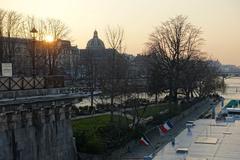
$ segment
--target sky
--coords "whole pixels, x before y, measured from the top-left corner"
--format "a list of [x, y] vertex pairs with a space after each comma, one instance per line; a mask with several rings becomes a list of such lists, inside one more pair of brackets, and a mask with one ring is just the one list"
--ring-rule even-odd
[[97, 30], [100, 38], [107, 44], [105, 33], [106, 26], [121, 26], [124, 30], [125, 34], [124, 39], [127, 53], [136, 55], [142, 52], [145, 48], [145, 44], [148, 40], [149, 36], [154, 30], [155, 27], [160, 25], [161, 23], [181, 14], [188, 17], [189, 21], [193, 24], [201, 28], [203, 32], [202, 37], [205, 40], [201, 50], [208, 53], [209, 57], [213, 59], [218, 60], [224, 64], [231, 64], [240, 65], [240, 0], [0, 0], [0, 9], [14, 10], [24, 14], [33, 15], [42, 18], [54, 18], [62, 20], [71, 30], [70, 36], [73, 44], [78, 46], [80, 48], [85, 48], [88, 40], [92, 38], [94, 30]]

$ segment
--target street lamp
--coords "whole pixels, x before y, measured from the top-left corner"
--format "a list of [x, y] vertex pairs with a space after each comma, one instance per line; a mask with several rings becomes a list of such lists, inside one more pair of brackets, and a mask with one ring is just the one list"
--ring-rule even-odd
[[36, 72], [35, 58], [36, 54], [35, 56], [35, 50], [36, 48], [35, 47], [36, 35], [38, 32], [34, 26], [31, 31], [30, 32], [30, 33], [32, 37], [32, 74], [35, 78]]
[[36, 35], [38, 32], [34, 26], [30, 32], [33, 39], [35, 40], [36, 36]]

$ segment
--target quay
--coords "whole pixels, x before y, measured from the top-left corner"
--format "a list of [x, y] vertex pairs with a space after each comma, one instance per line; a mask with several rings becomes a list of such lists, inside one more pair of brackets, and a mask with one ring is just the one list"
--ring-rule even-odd
[[239, 138], [240, 130], [240, 121], [238, 120], [234, 122], [229, 123], [225, 122], [221, 122], [219, 123], [214, 120], [216, 119], [199, 119], [194, 122], [195, 126], [192, 127], [190, 132], [185, 128], [175, 139], [175, 145], [172, 145], [171, 142], [169, 143], [154, 156], [153, 160], [239, 160], [240, 147], [240, 136]]
[[[170, 142], [172, 138], [177, 136], [179, 134], [184, 130], [186, 126], [186, 122], [190, 121], [194, 121], [198, 119], [199, 119], [199, 117], [207, 112], [211, 109], [212, 100], [211, 99], [207, 99], [197, 104], [196, 104], [189, 109], [191, 110], [188, 110], [177, 117], [175, 117], [174, 124], [174, 128], [169, 131], [169, 133], [164, 136], [160, 136], [159, 134], [159, 130], [157, 129], [147, 134], [148, 137], [154, 147], [155, 150], [153, 151], [152, 147], [148, 147], [144, 146], [138, 144], [138, 142], [135, 142], [131, 144], [131, 152], [124, 153], [118, 157], [119, 159], [126, 160], [142, 160], [144, 156], [152, 154], [154, 152], [160, 151], [166, 144]], [[113, 158], [117, 159], [117, 155]], [[217, 104], [218, 107], [221, 104]]]

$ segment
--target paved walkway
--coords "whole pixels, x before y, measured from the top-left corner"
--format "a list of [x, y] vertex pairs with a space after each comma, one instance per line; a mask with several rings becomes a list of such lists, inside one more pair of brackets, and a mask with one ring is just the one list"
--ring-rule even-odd
[[[108, 112], [98, 113], [86, 115], [83, 115], [72, 117], [72, 120], [76, 120], [81, 119], [95, 117], [105, 115], [110, 115], [111, 113], [109, 110]], [[132, 108], [126, 108], [125, 110], [123, 109], [118, 111], [114, 111], [114, 115], [123, 115], [123, 112], [135, 110]], [[130, 114], [126, 114], [127, 118], [129, 119], [133, 119], [133, 116]], [[144, 106], [140, 106], [140, 107], [137, 108], [140, 109], [144, 108]], [[153, 105], [148, 105], [150, 106], [146, 106], [149, 107], [153, 107]]]
[[[112, 113], [110, 112], [106, 112], [102, 113], [97, 113], [89, 115], [84, 115], [73, 117], [72, 116], [71, 120], [76, 120], [88, 118], [96, 117], [105, 115], [109, 115]], [[118, 115], [123, 116], [124, 114], [123, 115], [122, 111], [114, 111], [114, 115]], [[126, 114], [126, 117], [131, 120], [133, 119], [133, 116], [130, 114]]]
[[113, 157], [110, 158], [113, 159], [131, 160], [142, 159], [143, 159], [143, 157], [152, 153], [155, 152], [155, 153], [162, 149], [167, 143], [171, 141], [172, 138], [177, 136], [185, 127], [186, 122], [189, 121], [193, 121], [198, 119], [200, 115], [201, 115], [210, 109], [211, 105], [211, 101], [207, 101], [206, 99], [206, 101], [196, 104], [197, 105], [196, 107], [197, 109], [192, 112], [192, 113], [185, 117], [180, 121], [179, 121], [174, 124], [174, 128], [169, 131], [167, 135], [161, 137], [157, 128], [153, 130], [149, 133], [146, 135], [152, 143], [152, 147], [150, 146], [146, 147], [141, 145], [137, 142], [130, 148], [130, 152], [125, 151], [127, 152], [126, 153]]

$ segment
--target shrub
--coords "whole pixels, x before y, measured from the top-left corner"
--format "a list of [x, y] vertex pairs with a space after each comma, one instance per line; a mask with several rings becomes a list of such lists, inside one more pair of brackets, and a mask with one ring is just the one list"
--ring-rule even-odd
[[103, 115], [105, 116], [100, 116], [92, 118], [81, 119], [79, 120], [73, 121], [73, 132], [76, 139], [76, 145], [79, 152], [82, 152], [96, 154], [102, 154], [107, 152], [114, 148], [117, 148], [124, 144], [131, 138], [128, 137], [132, 134], [129, 135], [128, 126], [128, 122], [125, 118], [117, 116], [114, 116], [114, 121], [110, 123], [110, 115]]
[[124, 102], [124, 103], [126, 107], [139, 106], [147, 105], [150, 104], [150, 101], [146, 99], [142, 98], [131, 98], [127, 100]]
[[84, 131], [77, 130], [73, 132], [76, 139], [76, 142], [77, 150], [80, 152], [90, 153], [99, 154], [103, 153], [105, 149], [105, 146], [101, 139], [101, 137], [97, 136], [94, 132]]

